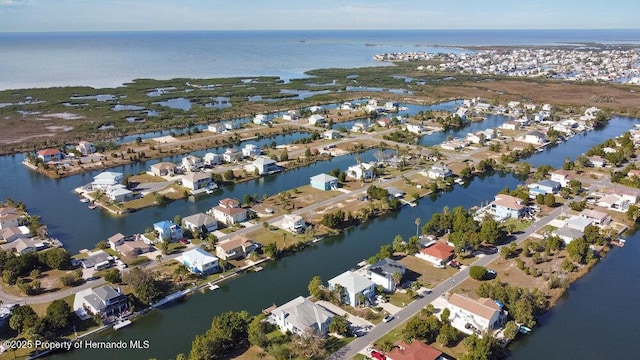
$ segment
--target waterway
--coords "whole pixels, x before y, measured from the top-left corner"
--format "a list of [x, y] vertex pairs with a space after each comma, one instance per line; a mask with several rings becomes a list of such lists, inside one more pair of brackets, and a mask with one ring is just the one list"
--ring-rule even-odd
[[[318, 275], [325, 281], [348, 269], [355, 267], [358, 262], [375, 254], [383, 244], [389, 244], [398, 233], [406, 239], [416, 233], [415, 219], [419, 216], [424, 224], [434, 212], [440, 212], [446, 206], [452, 208], [458, 206], [470, 207], [492, 199], [494, 194], [506, 186], [513, 188], [520, 181], [509, 174], [494, 174], [474, 181], [465, 188], [456, 186], [452, 192], [440, 194], [433, 200], [428, 198], [422, 199], [417, 207], [403, 207], [401, 211], [378, 218], [369, 223], [351, 229], [340, 235], [328, 238], [296, 254], [266, 265], [262, 272], [245, 274], [225, 284], [219, 290], [189, 297], [182, 303], [145, 315], [129, 327], [116, 331], [107, 331], [94, 339], [100, 341], [127, 341], [131, 339], [148, 339], [152, 346], [147, 350], [114, 350], [107, 352], [92, 350], [74, 351], [64, 355], [64, 359], [85, 359], [90, 357], [95, 360], [116, 358], [123, 359], [157, 358], [161, 359], [172, 358], [179, 352], [188, 353], [194, 336], [203, 333], [211, 326], [211, 317], [224, 312], [244, 310], [254, 314], [273, 304], [281, 304], [297, 296], [307, 294], [307, 284], [313, 276]], [[63, 357], [55, 355], [54, 359]]]

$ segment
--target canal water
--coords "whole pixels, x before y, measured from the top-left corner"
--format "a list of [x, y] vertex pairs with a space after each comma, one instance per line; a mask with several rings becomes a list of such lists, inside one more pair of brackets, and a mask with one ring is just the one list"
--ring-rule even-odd
[[127, 328], [104, 333], [94, 339], [98, 341], [127, 341], [131, 339], [149, 340], [151, 345], [148, 350], [113, 350], [106, 352], [85, 349], [53, 357], [69, 359], [140, 359], [144, 358], [173, 359], [178, 352], [188, 353], [195, 335], [203, 333], [211, 326], [211, 317], [224, 312], [245, 310], [254, 315], [272, 304], [281, 304], [299, 295], [308, 295], [307, 285], [313, 276], [319, 275], [324, 282], [344, 271], [356, 267], [357, 263], [375, 254], [383, 244], [390, 244], [398, 233], [406, 239], [416, 233], [415, 219], [420, 217], [423, 225], [433, 213], [442, 211], [445, 206], [452, 208], [459, 206], [470, 207], [492, 199], [494, 194], [506, 186], [515, 187], [520, 181], [509, 174], [496, 174], [473, 180], [466, 188], [456, 186], [452, 192], [442, 193], [433, 199], [425, 198], [415, 207], [405, 207], [399, 212], [375, 219], [371, 222], [348, 230], [344, 233], [324, 240], [296, 254], [266, 265], [262, 272], [245, 274], [225, 284], [218, 290], [188, 297], [184, 302], [146, 315]]

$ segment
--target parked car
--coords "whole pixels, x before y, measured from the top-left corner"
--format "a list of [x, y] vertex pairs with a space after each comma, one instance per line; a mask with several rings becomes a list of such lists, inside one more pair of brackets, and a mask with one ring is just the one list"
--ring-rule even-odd
[[372, 350], [371, 353], [371, 357], [378, 360], [386, 360], [386, 356], [382, 353], [378, 351], [374, 350]]
[[180, 242], [181, 244], [188, 245], [190, 243], [189, 240], [182, 238], [181, 240], [180, 238]]
[[459, 269], [461, 267], [461, 263], [457, 262], [459, 261], [453, 260], [449, 262], [449, 266], [450, 266], [454, 268]]
[[383, 322], [387, 323], [393, 320], [395, 318], [392, 315], [388, 314], [383, 318]]

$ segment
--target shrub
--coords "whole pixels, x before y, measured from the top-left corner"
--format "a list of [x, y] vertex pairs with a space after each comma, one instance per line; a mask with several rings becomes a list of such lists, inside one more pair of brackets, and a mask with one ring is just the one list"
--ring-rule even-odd
[[487, 270], [485, 267], [481, 266], [471, 266], [469, 272], [470, 277], [476, 280], [483, 280], [486, 278], [487, 274]]

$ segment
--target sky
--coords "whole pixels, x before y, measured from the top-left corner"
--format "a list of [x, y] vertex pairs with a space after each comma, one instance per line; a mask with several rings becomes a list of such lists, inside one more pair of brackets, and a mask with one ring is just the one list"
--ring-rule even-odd
[[104, 31], [220, 30], [315, 30], [344, 29], [354, 30], [397, 29], [615, 29], [640, 28], [640, 0], [538, 0], [534, 1], [512, 0], [358, 0], [324, 0], [320, 1], [306, 0], [0, 0], [0, 32]]

